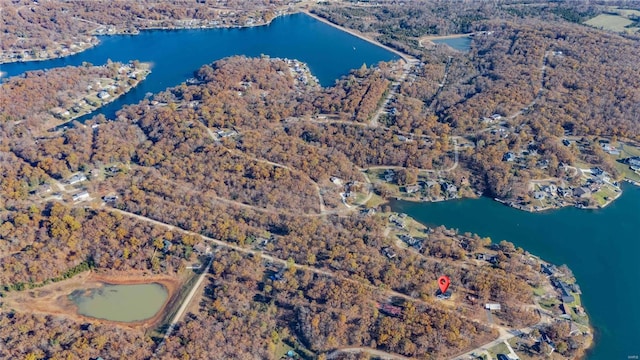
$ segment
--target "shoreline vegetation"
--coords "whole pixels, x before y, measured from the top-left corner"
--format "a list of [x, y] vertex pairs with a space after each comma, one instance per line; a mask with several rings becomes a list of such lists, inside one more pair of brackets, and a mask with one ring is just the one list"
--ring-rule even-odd
[[[114, 253], [114, 261], [120, 263], [140, 253], [135, 247], [142, 243], [137, 238], [148, 233], [151, 238], [144, 241], [150, 260], [135, 260], [159, 271], [161, 263], [173, 269], [182, 269], [201, 240], [233, 254], [220, 254], [212, 267], [216, 278], [201, 295], [212, 300], [197, 303], [196, 314], [167, 339], [166, 351], [171, 351], [195, 322], [222, 321], [233, 311], [234, 301], [222, 293], [228, 285], [242, 288], [248, 299], [266, 304], [276, 300], [327, 298], [316, 285], [323, 281], [344, 284], [340, 289], [361, 288], [358, 303], [368, 304], [360, 311], [344, 315], [348, 323], [381, 326], [380, 330], [404, 327], [397, 311], [419, 311], [421, 326], [404, 330], [409, 338], [418, 338], [427, 324], [442, 314], [459, 323], [458, 327], [476, 329], [477, 337], [462, 340], [438, 351], [444, 354], [474, 349], [515, 328], [533, 332], [532, 325], [554, 326], [557, 292], [540, 272], [540, 263], [507, 242], [496, 244], [443, 227], [431, 230], [409, 218], [387, 213], [343, 217], [325, 215], [359, 213], [362, 208], [338, 202], [338, 197], [354, 199], [355, 204], [366, 203], [367, 181], [361, 182], [361, 168], [343, 156], [341, 168], [324, 168], [336, 163], [323, 154], [317, 154], [297, 136], [318, 136], [314, 127], [337, 127], [326, 118], [299, 117], [297, 121], [277, 113], [270, 115], [289, 120], [286, 132], [280, 122], [261, 122], [249, 113], [232, 130], [225, 130], [226, 118], [203, 117], [204, 112], [222, 98], [239, 99], [238, 111], [245, 111], [268, 85], [274, 100], [332, 90], [315, 87], [307, 67], [293, 60], [234, 57], [204, 67], [196, 74], [195, 85], [174, 87], [144, 102], [129, 107], [121, 120], [100, 124], [99, 137], [119, 141], [111, 148], [121, 148], [126, 143], [134, 147], [114, 160], [108, 147], [88, 149], [86, 163], [75, 175], [60, 177], [65, 186], [52, 181], [51, 186], [61, 187], [65, 194], [44, 217], [54, 213], [64, 221], [53, 219], [52, 235], [66, 234], [65, 229], [85, 226], [87, 222], [73, 217], [89, 215], [78, 210], [93, 209], [114, 241], [122, 241], [122, 254]], [[193, 162], [226, 161], [238, 169], [251, 169], [249, 174], [233, 172], [234, 176], [265, 194], [264, 186], [279, 186], [270, 193], [295, 190], [298, 201], [272, 203], [248, 197], [233, 200], [223, 186], [209, 181], [205, 187], [218, 189], [215, 193], [204, 191], [197, 184], [187, 187], [179, 185], [192, 182], [181, 169], [187, 169], [190, 176], [206, 169], [190, 168]], [[376, 68], [365, 68], [355, 72], [352, 86], [358, 85], [372, 91], [368, 114], [374, 113], [387, 83], [366, 83], [378, 72]], [[391, 276], [372, 281], [355, 274], [353, 267], [374, 266], [378, 269], [411, 269], [399, 283]], [[455, 279], [455, 293], [450, 299], [437, 297], [435, 282], [423, 278], [444, 270]], [[119, 221], [135, 218], [137, 230], [144, 221], [158, 228], [129, 237], [129, 231], [109, 222], [107, 211]], [[542, 287], [537, 293], [552, 299], [551, 315], [535, 315], [534, 284]], [[362, 239], [348, 245], [353, 256], [346, 260], [323, 249], [345, 246], [328, 242], [341, 238]], [[272, 141], [293, 142], [295, 146], [284, 160], [255, 146], [273, 147]], [[89, 126], [69, 129], [62, 134], [73, 147], [94, 131]], [[503, 303], [503, 312], [495, 314], [495, 324], [476, 314], [489, 302]], [[176, 183], [171, 193], [158, 194], [174, 209], [189, 209], [183, 213], [165, 211], [156, 204], [154, 192]], [[156, 173], [154, 160], [145, 154], [174, 154], [160, 165], [164, 173]], [[198, 142], [190, 144], [208, 150], [200, 152], [170, 143], [186, 138]], [[457, 169], [458, 158], [455, 154], [443, 162], [449, 172]], [[27, 199], [39, 205], [49, 192], [45, 190]], [[318, 238], [304, 239], [308, 226], [317, 227]], [[217, 221], [195, 218], [216, 213], [220, 209], [224, 215]], [[304, 336], [314, 342], [323, 338], [308, 328]], [[378, 348], [396, 353], [413, 354], [401, 349], [390, 348], [383, 343]], [[239, 211], [251, 218], [252, 225], [243, 226]], [[311, 345], [316, 354], [327, 352], [326, 345]], [[204, 119], [213, 123], [183, 122], [188, 113], [191, 119]], [[201, 95], [213, 85], [220, 87], [206, 98]], [[306, 309], [315, 309], [316, 302], [296, 304]], [[231, 265], [227, 271], [223, 262], [246, 262], [251, 264]], [[86, 188], [86, 201], [73, 197]], [[298, 314], [303, 325], [308, 323], [305, 310]], [[210, 163], [208, 168], [226, 168], [225, 163]], [[57, 206], [68, 206], [73, 214], [66, 215]], [[260, 270], [237, 274], [250, 265]], [[395, 169], [407, 180], [414, 175]], [[452, 306], [459, 306], [463, 312], [453, 315]], [[289, 319], [292, 313], [274, 308]], [[348, 154], [349, 148], [337, 143], [337, 147]], [[293, 207], [286, 216], [279, 209]], [[451, 182], [438, 185], [451, 190]], [[78, 239], [95, 238], [78, 233]], [[298, 291], [307, 292], [304, 297], [294, 296]], [[380, 295], [381, 283], [389, 287]], [[579, 335], [580, 342], [592, 335], [586, 335]], [[92, 231], [94, 226], [89, 225], [82, 231]], [[379, 170], [377, 166], [369, 166], [373, 173]], [[316, 161], [309, 161], [309, 153], [316, 157]], [[409, 264], [423, 264], [414, 270]], [[262, 227], [267, 222], [278, 226]], [[144, 158], [133, 161], [134, 154]], [[237, 194], [252, 196], [248, 191]], [[363, 115], [363, 126], [369, 118]], [[250, 73], [256, 78], [243, 78]]]
[[[127, 25], [106, 25], [87, 20], [77, 19], [79, 21], [97, 25], [97, 27], [79, 35], [84, 37], [82, 41], [77, 41], [70, 45], [61, 43], [61, 41], [54, 41], [52, 45], [43, 50], [27, 49], [16, 50], [6, 49], [0, 52], [0, 65], [19, 62], [23, 63], [35, 61], [45, 61], [75, 55], [99, 45], [101, 36], [122, 35], [136, 35], [145, 30], [219, 29], [248, 28], [269, 25], [275, 18], [305, 11], [288, 5], [275, 10], [259, 8], [255, 12], [243, 11], [237, 14], [228, 10], [222, 11], [217, 15], [216, 20], [208, 19], [192, 20], [178, 19], [150, 20], [133, 28]], [[154, 25], [154, 22], [159, 23], [174, 23], [169, 25]]]

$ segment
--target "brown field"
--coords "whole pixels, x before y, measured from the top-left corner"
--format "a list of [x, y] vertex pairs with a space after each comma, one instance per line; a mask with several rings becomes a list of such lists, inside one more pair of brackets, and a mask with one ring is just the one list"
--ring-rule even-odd
[[[3, 299], [5, 308], [21, 312], [62, 315], [79, 322], [87, 321], [145, 330], [157, 326], [164, 319], [166, 310], [172, 307], [175, 301], [182, 282], [177, 276], [140, 274], [104, 275], [89, 271], [63, 281], [49, 284], [40, 288], [17, 292], [8, 292]], [[73, 291], [83, 288], [95, 288], [100, 287], [104, 284], [132, 284], [155, 283], [165, 286], [168, 292], [167, 300], [155, 316], [147, 320], [135, 322], [119, 322], [93, 318], [77, 314], [75, 304], [67, 298]]]

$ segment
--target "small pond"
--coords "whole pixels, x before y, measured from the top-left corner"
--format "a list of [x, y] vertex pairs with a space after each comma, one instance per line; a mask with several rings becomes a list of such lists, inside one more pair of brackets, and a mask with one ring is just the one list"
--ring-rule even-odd
[[105, 284], [99, 288], [83, 289], [74, 291], [69, 297], [78, 308], [77, 313], [83, 315], [106, 320], [124, 322], [133, 322], [145, 320], [151, 318], [158, 313], [166, 301], [168, 296], [168, 291], [163, 285], [156, 283], [148, 284], [119, 285]]
[[468, 36], [462, 37], [437, 39], [430, 40], [436, 44], [443, 44], [447, 45], [452, 48], [459, 51], [466, 52], [470, 50], [471, 46], [472, 38]]

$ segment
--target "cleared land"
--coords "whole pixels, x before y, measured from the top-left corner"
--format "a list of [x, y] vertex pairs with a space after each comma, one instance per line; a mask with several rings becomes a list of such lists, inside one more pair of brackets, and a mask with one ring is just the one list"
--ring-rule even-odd
[[633, 21], [626, 17], [620, 15], [604, 14], [599, 15], [586, 21], [585, 24], [598, 28], [612, 31], [621, 32], [637, 32], [640, 28], [634, 27], [626, 27], [634, 23]]
[[[32, 289], [28, 291], [7, 293], [3, 299], [6, 308], [13, 309], [23, 312], [62, 315], [79, 322], [88, 321], [123, 326], [130, 328], [145, 329], [157, 325], [163, 318], [168, 305], [174, 302], [174, 298], [181, 286], [181, 281], [176, 277], [165, 275], [155, 275], [149, 276], [141, 274], [105, 275], [96, 274], [89, 271], [60, 282], [52, 283], [39, 288]], [[134, 322], [118, 322], [92, 318], [78, 314], [76, 306], [68, 297], [73, 291], [80, 289], [98, 288], [106, 284], [129, 284], [159, 283], [167, 289], [169, 295], [165, 303], [154, 317], [146, 320]]]

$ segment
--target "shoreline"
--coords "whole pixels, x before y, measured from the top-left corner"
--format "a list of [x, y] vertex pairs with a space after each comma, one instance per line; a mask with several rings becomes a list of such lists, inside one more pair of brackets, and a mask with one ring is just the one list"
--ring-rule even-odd
[[[178, 274], [173, 275], [151, 274], [144, 272], [118, 274], [96, 273], [92, 269], [62, 281], [48, 284], [42, 287], [21, 291], [13, 291], [5, 294], [5, 301], [20, 312], [36, 313], [51, 315], [63, 316], [76, 321], [85, 321], [103, 325], [108, 324], [126, 328], [143, 330], [152, 328], [162, 321], [170, 304], [175, 301], [176, 296], [183, 285], [183, 281]], [[77, 312], [77, 305], [68, 298], [71, 293], [79, 289], [87, 290], [101, 287], [106, 284], [115, 285], [159, 284], [167, 289], [167, 298], [157, 312], [151, 317], [147, 319], [129, 322], [115, 321], [82, 315]]]
[[[88, 34], [92, 39], [88, 46], [62, 55], [54, 55], [49, 57], [43, 58], [16, 59], [0, 60], [0, 66], [4, 64], [25, 63], [41, 61], [45, 61], [63, 58], [70, 56], [76, 55], [99, 45], [101, 42], [99, 37], [107, 36], [128, 35], [134, 36], [139, 35], [141, 31], [166, 30], [170, 31], [183, 30], [231, 29], [238, 28], [251, 28], [270, 25], [273, 21], [279, 17], [293, 14], [295, 13], [284, 13], [275, 16], [267, 22], [248, 25], [206, 26], [208, 25], [192, 26], [151, 26], [138, 29], [134, 32], [117, 31], [112, 33], [102, 34], [96, 34], [94, 33]], [[0, 71], [0, 79], [7, 73]]]
[[304, 10], [300, 12], [317, 20], [340, 30], [344, 32], [359, 38], [370, 43], [385, 49], [397, 55], [401, 58], [406, 62], [415, 62], [419, 60], [410, 55], [402, 52], [396, 49], [392, 48], [353, 30], [343, 27], [317, 15], [312, 13], [307, 10]]
[[[101, 43], [95, 35], [90, 35], [92, 36], [92, 42], [88, 43], [89, 46], [84, 47], [80, 47], [79, 49], [63, 54], [53, 55], [49, 57], [41, 58], [17, 59], [10, 59], [7, 61], [0, 60], [0, 66], [6, 64], [22, 63], [37, 62], [46, 61], [63, 58], [79, 54], [80, 53], [93, 48], [97, 46]], [[0, 79], [7, 73], [0, 71]]]
[[127, 86], [122, 92], [112, 96], [102, 102], [100, 106], [94, 108], [84, 112], [79, 113], [59, 124], [49, 128], [49, 131], [56, 131], [65, 126], [69, 126], [75, 121], [79, 118], [92, 113], [109, 104], [115, 101], [135, 88], [151, 74], [151, 63], [140, 63], [147, 68], [142, 70], [144, 75], [142, 79], [138, 80], [135, 84]]

